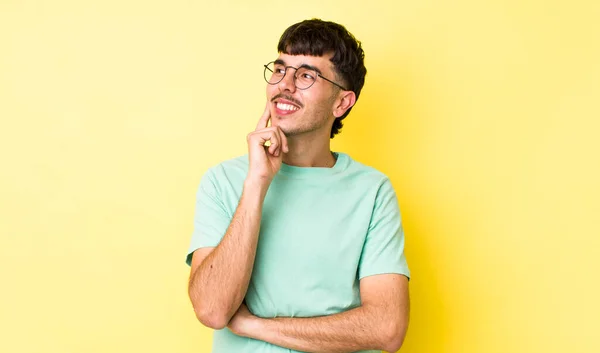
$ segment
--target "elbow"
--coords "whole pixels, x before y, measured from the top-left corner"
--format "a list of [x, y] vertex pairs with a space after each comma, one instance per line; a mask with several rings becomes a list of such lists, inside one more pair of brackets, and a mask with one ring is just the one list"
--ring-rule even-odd
[[383, 350], [387, 351], [385, 352], [396, 353], [401, 348], [402, 344], [402, 340], [399, 340], [395, 342], [389, 341], [391, 342], [387, 342], [387, 345], [383, 346]]
[[214, 330], [220, 330], [226, 327], [231, 317], [228, 317], [226, 310], [220, 310], [213, 305], [210, 305], [209, 300], [204, 300], [195, 293], [190, 285], [188, 294], [197, 320], [203, 325]]
[[407, 325], [403, 323], [399, 323], [390, 324], [381, 332], [384, 333], [382, 340], [382, 346], [384, 350], [388, 352], [393, 353], [397, 352], [401, 347], [404, 341], [407, 329]]
[[205, 326], [212, 329], [216, 330], [220, 330], [226, 327], [230, 319], [225, 315], [214, 310], [206, 310], [208, 309], [194, 307], [194, 311], [198, 320]]

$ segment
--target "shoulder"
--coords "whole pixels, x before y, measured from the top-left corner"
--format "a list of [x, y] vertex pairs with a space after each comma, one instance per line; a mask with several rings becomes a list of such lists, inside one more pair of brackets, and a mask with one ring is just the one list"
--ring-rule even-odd
[[243, 174], [247, 173], [248, 167], [248, 155], [247, 154], [240, 156], [223, 161], [219, 163], [208, 168], [205, 174], [205, 177], [217, 178], [221, 176], [244, 173]]
[[345, 174], [351, 178], [352, 178], [354, 182], [358, 182], [363, 183], [370, 186], [379, 188], [385, 184], [390, 184], [390, 180], [388, 176], [379, 170], [371, 166], [366, 165], [354, 159], [347, 154], [339, 152], [338, 153], [339, 156], [346, 160], [347, 168], [346, 166]]
[[200, 188], [220, 190], [223, 187], [234, 185], [242, 183], [247, 173], [248, 167], [248, 154], [226, 160], [212, 166], [207, 169], [202, 176], [200, 182]]

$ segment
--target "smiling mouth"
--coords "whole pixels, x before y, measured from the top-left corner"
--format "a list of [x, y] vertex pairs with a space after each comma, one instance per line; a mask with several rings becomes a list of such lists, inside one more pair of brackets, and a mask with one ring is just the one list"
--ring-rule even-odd
[[276, 104], [276, 108], [283, 111], [287, 111], [291, 112], [299, 110], [300, 108], [293, 105], [280, 102], [277, 102]]

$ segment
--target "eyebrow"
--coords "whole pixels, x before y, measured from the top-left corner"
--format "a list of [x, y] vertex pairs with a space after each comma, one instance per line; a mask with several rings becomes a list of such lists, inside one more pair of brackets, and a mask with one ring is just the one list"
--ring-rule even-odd
[[[306, 64], [304, 64], [299, 67], [300, 68], [307, 68], [315, 71], [320, 75], [322, 74], [321, 70], [318, 68], [314, 66]], [[281, 59], [277, 59], [274, 63], [286, 66], [285, 61]]]

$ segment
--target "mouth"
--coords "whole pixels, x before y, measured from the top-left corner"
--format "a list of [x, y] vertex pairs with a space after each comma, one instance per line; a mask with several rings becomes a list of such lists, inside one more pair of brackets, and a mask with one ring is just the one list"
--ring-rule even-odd
[[274, 102], [276, 113], [279, 115], [289, 115], [294, 113], [300, 110], [301, 106], [295, 103], [288, 100], [282, 99], [275, 99]]

